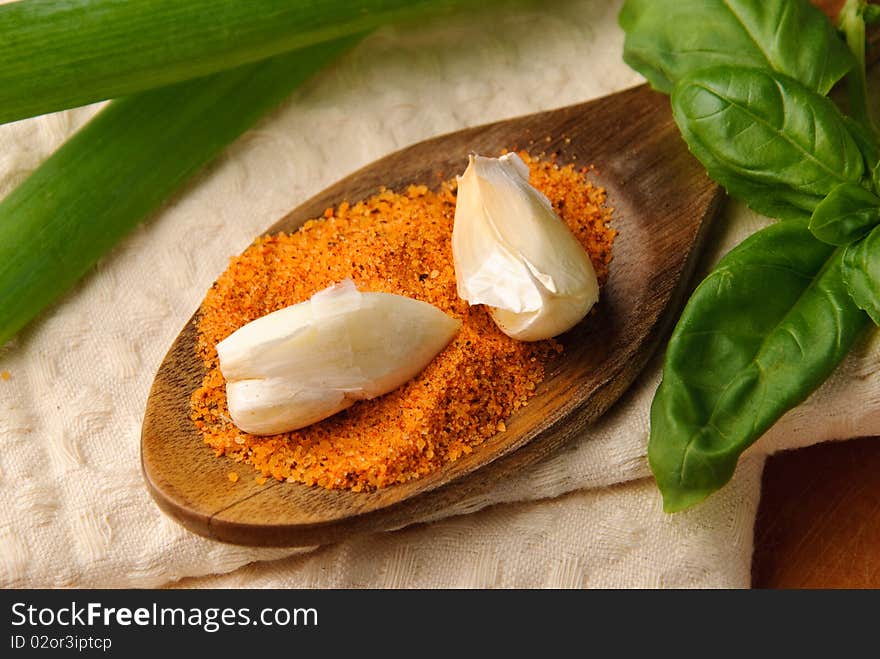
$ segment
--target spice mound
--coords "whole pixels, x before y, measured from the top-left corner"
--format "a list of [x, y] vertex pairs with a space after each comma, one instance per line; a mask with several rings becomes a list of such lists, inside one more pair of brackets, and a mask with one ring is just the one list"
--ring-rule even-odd
[[[547, 362], [563, 346], [555, 340], [520, 342], [501, 333], [484, 306], [470, 306], [457, 295], [451, 243], [456, 201], [456, 181], [447, 181], [434, 192], [421, 184], [399, 192], [385, 190], [356, 204], [342, 203], [294, 232], [261, 237], [231, 262], [201, 303], [197, 352], [207, 368], [204, 382], [191, 396], [191, 417], [207, 444], [220, 456], [254, 465], [258, 482], [272, 478], [328, 488], [368, 491], [422, 477], [470, 452], [494, 434], [505, 431], [505, 420], [528, 402], [543, 379]], [[261, 437], [243, 432], [230, 421], [215, 345], [240, 327], [271, 312], [304, 301], [318, 291], [350, 277], [361, 291], [394, 293], [430, 303], [463, 323], [454, 340], [416, 377], [385, 396], [360, 402], [333, 416], [301, 430]], [[610, 226], [612, 210], [605, 206], [605, 190], [589, 183], [586, 170], [520, 154], [530, 169], [530, 183], [545, 194], [590, 256], [600, 285], [606, 280], [615, 232]]]

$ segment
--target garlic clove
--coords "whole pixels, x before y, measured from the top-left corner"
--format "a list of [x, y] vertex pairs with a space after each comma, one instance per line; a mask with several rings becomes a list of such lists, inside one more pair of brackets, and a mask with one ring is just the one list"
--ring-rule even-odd
[[218, 344], [217, 351], [221, 371], [227, 381], [227, 403], [233, 422], [245, 432], [263, 435], [290, 431], [310, 425], [348, 407], [358, 400], [374, 398], [397, 388], [419, 373], [452, 339], [461, 323], [430, 304], [402, 296], [385, 293], [360, 293], [350, 279], [319, 292], [306, 301], [274, 312], [248, 323]]
[[355, 398], [347, 398], [342, 390], [326, 389], [303, 389], [286, 378], [273, 378], [233, 381], [227, 382], [227, 397], [230, 414], [236, 426], [246, 432], [256, 435], [271, 435], [301, 428], [318, 422], [350, 406], [355, 402]]
[[598, 300], [598, 281], [589, 256], [562, 220], [556, 214], [546, 196], [529, 184], [529, 168], [515, 153], [510, 153], [496, 159], [471, 154], [467, 169], [459, 179], [452, 243], [458, 294], [472, 305], [485, 304], [499, 328], [513, 338], [525, 341], [541, 340], [563, 333], [578, 323]]

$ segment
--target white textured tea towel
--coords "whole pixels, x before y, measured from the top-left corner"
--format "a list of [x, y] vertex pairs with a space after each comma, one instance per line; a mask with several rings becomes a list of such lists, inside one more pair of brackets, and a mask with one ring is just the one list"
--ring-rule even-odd
[[[227, 261], [281, 215], [347, 173], [402, 146], [446, 131], [587, 100], [642, 82], [621, 60], [623, 36], [615, 21], [620, 3], [601, 0], [556, 0], [536, 9], [460, 15], [435, 25], [381, 30], [293, 95], [279, 110], [240, 140], [161, 211], [116, 248], [64, 300], [46, 312], [0, 352], [0, 369], [11, 377], [0, 380], [0, 586], [153, 587], [188, 577], [186, 586], [472, 587], [579, 586], [630, 587], [747, 587], [763, 455], [774, 450], [830, 439], [880, 434], [880, 381], [875, 368], [879, 347], [876, 334], [869, 335], [823, 388], [786, 418], [742, 462], [733, 483], [697, 509], [665, 516], [645, 463], [649, 403], [659, 377], [658, 359], [613, 409], [578, 440], [536, 466], [453, 509], [436, 511], [435, 523], [360, 538], [311, 551], [257, 550], [220, 544], [193, 535], [162, 514], [149, 497], [139, 469], [140, 428], [150, 384], [165, 351]], [[98, 109], [91, 107], [0, 126], [0, 195], [5, 195]], [[706, 264], [766, 221], [734, 203], [719, 223]]]

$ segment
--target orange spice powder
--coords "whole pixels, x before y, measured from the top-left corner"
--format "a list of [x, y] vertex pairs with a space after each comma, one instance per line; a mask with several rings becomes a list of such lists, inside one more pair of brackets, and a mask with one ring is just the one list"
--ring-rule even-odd
[[[457, 297], [451, 245], [456, 183], [450, 180], [434, 192], [423, 186], [411, 186], [400, 194], [386, 189], [357, 204], [342, 203], [294, 233], [261, 237], [231, 263], [206, 296], [200, 310], [198, 351], [208, 370], [202, 385], [191, 396], [191, 418], [216, 455], [252, 464], [264, 477], [356, 491], [367, 491], [421, 477], [467, 453], [497, 432], [505, 432], [505, 420], [533, 396], [549, 357], [563, 348], [554, 340], [531, 343], [518, 342], [501, 333], [482, 306], [471, 307]], [[455, 339], [413, 380], [381, 398], [360, 402], [326, 420], [300, 430], [272, 436], [255, 436], [238, 430], [228, 418], [224, 383], [214, 346], [244, 324], [273, 311], [306, 300], [316, 292], [350, 276], [361, 291], [388, 292], [429, 302], [463, 322]], [[520, 154], [531, 169], [531, 184], [544, 193], [590, 255], [601, 286], [606, 279], [615, 232], [609, 225], [612, 210], [605, 206], [605, 191], [587, 181], [586, 171]]]

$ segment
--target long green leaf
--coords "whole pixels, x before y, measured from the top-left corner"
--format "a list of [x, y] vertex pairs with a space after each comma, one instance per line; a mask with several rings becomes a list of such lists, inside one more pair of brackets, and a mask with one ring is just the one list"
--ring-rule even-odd
[[662, 380], [652, 404], [649, 461], [664, 498], [664, 508], [671, 513], [695, 504], [725, 484], [731, 478], [739, 455], [768, 429], [783, 413], [805, 399], [834, 369], [867, 324], [867, 317], [850, 299], [840, 273], [844, 248], [835, 248], [815, 239], [803, 222], [776, 223], [745, 240], [720, 261], [715, 270], [700, 284], [688, 303], [669, 342]]
[[86, 272], [108, 248], [171, 195], [185, 181], [292, 91], [297, 85], [353, 44], [356, 39], [349, 38], [287, 54], [212, 76], [182, 83], [112, 102], [36, 170], [0, 204], [0, 346], [50, 302], [54, 301]]
[[857, 306], [867, 312], [875, 323], [880, 325], [880, 228], [876, 228], [864, 239], [848, 247], [844, 255], [843, 270], [843, 276], [847, 289]]
[[823, 14], [805, 0], [627, 0], [618, 19], [626, 33], [624, 60], [648, 79], [657, 90], [669, 92], [678, 80], [698, 70], [717, 65], [732, 65], [762, 67], [786, 74], [823, 95], [854, 66], [854, 60]]
[[0, 7], [0, 123], [151, 89], [229, 69], [318, 43], [359, 33], [391, 21], [417, 17], [464, 3], [460, 0], [21, 0]]
[[723, 66], [699, 71], [681, 80], [674, 89], [672, 99], [674, 117], [690, 150], [703, 164], [712, 178], [722, 184], [731, 195], [742, 199], [757, 211], [766, 215], [786, 219], [809, 217], [819, 202], [840, 183], [858, 183], [865, 169], [864, 157], [833, 102], [788, 77], [768, 70]]

